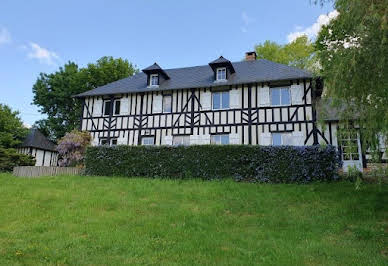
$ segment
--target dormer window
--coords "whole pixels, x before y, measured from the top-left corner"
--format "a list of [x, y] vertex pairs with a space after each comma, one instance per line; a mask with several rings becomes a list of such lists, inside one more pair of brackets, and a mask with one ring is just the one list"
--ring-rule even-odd
[[217, 81], [221, 81], [226, 80], [226, 68], [224, 67], [222, 68], [217, 68]]
[[159, 75], [157, 74], [151, 74], [150, 77], [150, 86], [158, 86], [159, 84]]

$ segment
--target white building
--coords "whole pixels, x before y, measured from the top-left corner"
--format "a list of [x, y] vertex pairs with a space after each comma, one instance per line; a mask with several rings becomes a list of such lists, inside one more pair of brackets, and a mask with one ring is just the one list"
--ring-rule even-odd
[[36, 160], [35, 166], [57, 166], [58, 154], [55, 148], [56, 148], [55, 144], [46, 138], [38, 129], [32, 128], [24, 141], [17, 150], [21, 153], [26, 154], [33, 156]]
[[[311, 145], [324, 143], [341, 146], [342, 141], [337, 139], [337, 122], [331, 121], [321, 130], [317, 125], [316, 110], [313, 103], [318, 100], [322, 92], [322, 83], [320, 79], [314, 80], [312, 74], [303, 70], [265, 60], [256, 60], [256, 52], [247, 52], [245, 61], [233, 62], [221, 57], [207, 65], [172, 69], [163, 69], [156, 63], [135, 75], [80, 94], [75, 96], [83, 100], [83, 114], [80, 129], [91, 132], [93, 139], [93, 145], [167, 145], [222, 144], [273, 145]], [[358, 156], [357, 163], [352, 157], [350, 164], [362, 166], [362, 157]], [[358, 139], [357, 148], [361, 151]], [[345, 154], [344, 159], [349, 158]]]

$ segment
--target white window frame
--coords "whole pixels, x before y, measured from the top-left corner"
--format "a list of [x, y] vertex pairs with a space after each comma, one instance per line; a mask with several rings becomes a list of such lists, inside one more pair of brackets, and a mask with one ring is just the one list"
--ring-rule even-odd
[[[141, 145], [146, 146], [154, 146], [155, 144], [155, 137], [153, 136], [142, 136], [141, 139]], [[144, 140], [148, 139], [147, 140], [153, 139], [152, 140], [152, 144], [147, 144], [149, 143], [145, 144], [144, 141]]]
[[[150, 86], [153, 87], [159, 86], [159, 75], [157, 74], [151, 74], [150, 77]], [[155, 76], [157, 80], [157, 84], [153, 84], [153, 79]]]
[[[211, 103], [212, 110], [226, 110], [230, 109], [230, 91], [228, 90], [224, 90], [222, 91], [216, 91], [212, 92]], [[228, 99], [229, 101], [228, 106], [227, 108], [223, 108], [222, 105], [223, 105], [222, 98], [222, 93], [227, 93], [229, 94]], [[214, 95], [216, 94], [221, 94], [220, 101], [220, 108], [214, 108]]]
[[[227, 72], [226, 67], [221, 67], [223, 68], [217, 68], [216, 71], [216, 80], [219, 81], [223, 81], [227, 80]], [[219, 73], [223, 72], [224, 72], [225, 76], [224, 74], [224, 78], [220, 78], [220, 77]]]
[[[286, 87], [288, 86], [284, 87], [276, 87], [270, 88], [270, 102], [271, 106], [290, 106], [292, 102], [291, 96], [291, 92], [290, 87]], [[272, 101], [272, 96], [273, 90], [280, 90], [280, 100], [279, 98], [280, 102], [279, 105], [274, 105]], [[287, 89], [288, 93], [289, 103], [287, 104], [282, 104], [282, 95], [281, 90], [283, 89]]]
[[[172, 145], [175, 146], [189, 146], [190, 144], [190, 135], [175, 135], [174, 137], [173, 135]], [[179, 139], [180, 139], [179, 143], [176, 143], [178, 138]], [[186, 140], [186, 144], [185, 142]]]
[[[112, 102], [114, 102], [113, 107], [113, 114], [111, 115], [120, 115], [121, 113], [121, 103], [120, 99], [115, 100]], [[111, 102], [111, 100], [106, 100], [104, 101], [103, 102], [103, 116], [109, 116], [109, 110], [107, 115], [106, 113], [105, 115], [106, 102]], [[117, 102], [120, 102], [120, 109], [118, 114], [115, 113], [116, 105]]]
[[[162, 112], [165, 113], [172, 113], [172, 95], [170, 94], [165, 94], [167, 95], [163, 95], [162, 100]], [[169, 98], [170, 100], [170, 106], [171, 110], [167, 111], [165, 109], [166, 105], [165, 107], [165, 98]]]
[[[210, 143], [214, 145], [229, 145], [230, 143], [230, 134], [218, 134], [214, 135], [211, 135], [210, 139]], [[221, 139], [221, 137], [224, 137], [222, 136], [227, 136], [228, 138], [228, 144], [222, 144]], [[219, 137], [219, 139], [220, 137], [219, 142], [214, 140], [214, 138], [216, 138]]]
[[[100, 144], [98, 145], [103, 145], [116, 146], [118, 142], [117, 143], [117, 138], [112, 138], [110, 139], [110, 143], [102, 144], [102, 141], [108, 141], [108, 138], [100, 138], [99, 141]], [[115, 141], [116, 143], [114, 144], [113, 142]]]

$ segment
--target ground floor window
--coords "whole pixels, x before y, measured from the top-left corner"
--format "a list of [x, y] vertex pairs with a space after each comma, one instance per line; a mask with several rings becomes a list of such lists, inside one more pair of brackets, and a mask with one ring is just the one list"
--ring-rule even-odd
[[148, 136], [150, 137], [142, 137], [141, 140], [141, 144], [145, 146], [150, 146], [154, 145], [154, 137], [152, 136]]
[[222, 135], [212, 135], [211, 138], [211, 144], [222, 145], [228, 145], [229, 143], [229, 135], [224, 134]]
[[108, 145], [113, 146], [117, 145], [117, 138], [111, 138], [109, 143], [107, 138], [101, 138], [100, 141], [100, 145]]
[[343, 160], [351, 160], [355, 161], [359, 160], [358, 138], [358, 135], [356, 129], [347, 128], [345, 129], [340, 129], [338, 134], [339, 138], [339, 142], [341, 146], [341, 148]]
[[284, 144], [284, 137], [282, 133], [272, 133], [272, 145], [275, 146], [280, 146]]
[[173, 145], [176, 146], [186, 146], [190, 145], [190, 136], [173, 136]]

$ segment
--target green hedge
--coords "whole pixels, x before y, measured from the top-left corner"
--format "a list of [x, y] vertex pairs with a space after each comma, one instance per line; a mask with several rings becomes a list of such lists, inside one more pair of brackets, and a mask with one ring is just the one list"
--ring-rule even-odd
[[35, 160], [32, 156], [19, 153], [18, 153], [16, 149], [10, 148], [6, 149], [2, 147], [0, 147], [0, 172], [3, 171], [12, 171], [14, 166], [34, 166], [36, 161]]
[[341, 164], [336, 147], [330, 146], [307, 146], [303, 147], [281, 146], [273, 146], [221, 145], [199, 145], [197, 146], [182, 146], [178, 147], [164, 146], [117, 146], [111, 147], [105, 146], [89, 147], [86, 152], [85, 163], [85, 171], [87, 175], [141, 177], [184, 178], [219, 179], [232, 177], [238, 180], [242, 180], [262, 182], [307, 182], [315, 180], [333, 180], [338, 178], [337, 174], [338, 168]]

